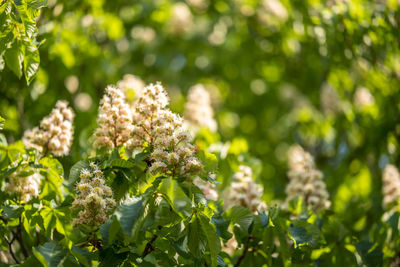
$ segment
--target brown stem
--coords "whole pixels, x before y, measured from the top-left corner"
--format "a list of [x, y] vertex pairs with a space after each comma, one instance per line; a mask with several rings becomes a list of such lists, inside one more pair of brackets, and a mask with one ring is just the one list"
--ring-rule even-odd
[[157, 234], [154, 234], [151, 240], [147, 243], [145, 248], [142, 254], [142, 258], [143, 258], [150, 253], [155, 250], [155, 249], [152, 244], [157, 238], [158, 237]]
[[251, 239], [252, 239], [252, 235], [250, 235], [245, 245], [244, 249], [242, 253], [238, 259], [235, 265], [233, 266], [236, 267], [240, 266], [240, 264], [245, 257], [249, 248], [249, 244]]
[[29, 255], [28, 251], [25, 246], [22, 235], [22, 219], [23, 218], [19, 217], [19, 224], [17, 228], [17, 232], [16, 237], [18, 242], [19, 242], [21, 249], [22, 252], [25, 258], [26, 256], [26, 259]]
[[14, 253], [13, 249], [12, 244], [14, 241], [16, 236], [17, 235], [13, 234], [13, 237], [10, 242], [6, 236], [4, 236], [4, 238], [8, 245], [9, 249], [9, 251], [12, 257], [17, 264], [20, 264], [20, 262]]

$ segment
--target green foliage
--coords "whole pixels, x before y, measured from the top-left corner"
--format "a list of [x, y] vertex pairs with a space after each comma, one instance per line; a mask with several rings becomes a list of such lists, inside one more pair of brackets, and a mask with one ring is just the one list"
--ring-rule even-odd
[[[399, 263], [400, 237], [398, 202], [384, 210], [381, 178], [383, 168], [389, 163], [400, 166], [399, 101], [400, 72], [399, 33], [399, 1], [291, 1], [279, 0], [257, 1], [113, 1], [0, 0], [0, 227], [0, 256], [6, 255], [8, 263], [24, 266], [391, 266]], [[193, 137], [197, 155], [205, 170], [198, 176], [218, 193], [218, 200], [210, 200], [194, 182], [198, 177], [165, 177], [148, 173], [152, 160], [149, 151], [130, 151], [125, 147], [96, 151], [93, 147], [93, 136], [99, 102], [106, 84], [116, 84], [126, 74], [138, 75], [147, 83], [161, 81], [169, 91], [172, 110], [183, 115], [186, 94], [193, 85], [202, 83], [210, 93], [218, 128], [217, 133], [201, 127]], [[287, 152], [293, 143], [299, 143], [314, 156], [316, 164], [323, 174], [332, 205], [329, 209], [317, 213], [307, 209], [303, 200], [297, 198], [285, 204], [287, 177]], [[26, 149], [21, 141], [24, 131], [34, 127], [59, 99], [68, 100], [75, 111], [74, 139], [70, 154], [59, 158], [39, 154], [33, 149]], [[112, 189], [116, 207], [106, 222], [98, 227], [72, 226], [72, 221], [80, 215], [72, 208], [82, 170], [90, 169], [90, 163], [97, 163], [104, 175], [105, 183]], [[255, 180], [264, 187], [262, 199], [269, 208], [252, 212], [244, 204], [227, 209], [227, 194], [238, 168], [242, 163], [252, 168]], [[39, 193], [28, 200], [21, 199], [17, 193], [3, 190], [13, 177], [23, 180], [37, 173], [40, 177]], [[359, 97], [360, 89], [367, 89], [370, 96]], [[137, 96], [130, 91], [128, 98], [132, 99]]]
[[28, 84], [35, 78], [37, 72], [38, 72], [40, 60], [38, 48], [39, 44], [36, 38], [38, 32], [35, 19], [39, 16], [40, 8], [47, 6], [47, 0], [20, 0], [16, 1], [12, 0], [5, 0], [1, 2], [0, 11], [0, 40], [0, 70], [4, 69], [4, 61], [9, 69], [13, 71], [15, 75], [20, 79], [23, 73]]

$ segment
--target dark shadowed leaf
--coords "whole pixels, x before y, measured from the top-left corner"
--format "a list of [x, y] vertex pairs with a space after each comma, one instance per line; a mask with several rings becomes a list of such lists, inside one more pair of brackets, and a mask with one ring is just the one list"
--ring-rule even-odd
[[145, 207], [147, 203], [147, 195], [141, 195], [141, 196], [128, 199], [119, 207], [115, 213], [125, 234], [132, 236], [135, 231], [136, 231], [137, 223], [141, 220], [144, 215]]
[[44, 266], [49, 267], [56, 267], [61, 265], [62, 263], [66, 258], [66, 253], [63, 249], [62, 245], [54, 243], [55, 242], [48, 242], [38, 247], [33, 249], [33, 252], [35, 256]]

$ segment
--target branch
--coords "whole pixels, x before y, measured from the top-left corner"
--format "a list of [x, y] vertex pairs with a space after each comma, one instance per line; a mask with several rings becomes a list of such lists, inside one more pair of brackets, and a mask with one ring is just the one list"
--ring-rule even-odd
[[245, 245], [244, 249], [242, 253], [238, 259], [235, 265], [234, 266], [234, 267], [238, 267], [245, 257], [249, 248], [249, 245], [250, 241], [253, 237], [254, 236], [250, 235]]
[[142, 258], [143, 258], [150, 253], [155, 250], [155, 249], [152, 244], [157, 238], [158, 237], [157, 234], [154, 234], [151, 240], [147, 243], [145, 248], [142, 254]]
[[19, 218], [19, 224], [17, 228], [17, 232], [16, 237], [20, 245], [22, 253], [23, 253], [24, 257], [26, 257], [26, 259], [29, 255], [28, 250], [27, 250], [23, 241], [22, 232], [22, 220], [20, 216]]
[[4, 238], [8, 245], [9, 249], [9, 251], [12, 257], [17, 264], [20, 264], [20, 262], [16, 256], [15, 255], [13, 249], [12, 244], [14, 241], [16, 237], [16, 236], [13, 232], [13, 237], [10, 242], [6, 236], [4, 236]]

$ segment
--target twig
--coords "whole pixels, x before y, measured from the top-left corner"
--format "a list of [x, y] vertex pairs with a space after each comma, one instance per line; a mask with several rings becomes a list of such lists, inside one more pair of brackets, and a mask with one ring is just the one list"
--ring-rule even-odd
[[249, 248], [249, 245], [250, 241], [253, 237], [254, 236], [250, 235], [245, 245], [244, 249], [242, 253], [238, 259], [235, 265], [233, 266], [236, 267], [240, 266], [240, 264], [245, 257]]
[[154, 234], [151, 240], [147, 243], [145, 248], [142, 254], [142, 258], [143, 258], [150, 253], [155, 250], [155, 249], [152, 244], [157, 238], [158, 237], [157, 234]]
[[9, 249], [9, 251], [12, 257], [17, 264], [20, 264], [20, 262], [16, 256], [15, 255], [12, 247], [12, 243], [13, 243], [16, 237], [16, 236], [13, 232], [13, 237], [11, 241], [10, 242], [6, 236], [4, 236], [4, 238], [8, 245]]
[[29, 255], [28, 250], [27, 250], [23, 241], [22, 232], [22, 220], [20, 216], [19, 219], [19, 224], [17, 228], [17, 232], [16, 237], [18, 242], [19, 242], [21, 249], [22, 252], [25, 258], [26, 256], [26, 259]]

